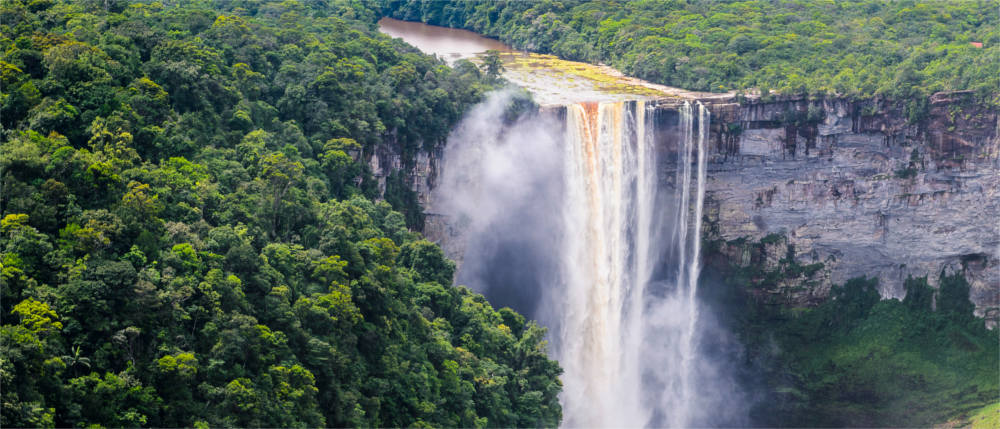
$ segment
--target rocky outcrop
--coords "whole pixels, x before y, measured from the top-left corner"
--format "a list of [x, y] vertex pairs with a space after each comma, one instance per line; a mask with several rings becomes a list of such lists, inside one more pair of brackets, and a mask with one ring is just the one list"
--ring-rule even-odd
[[[782, 245], [765, 248], [771, 269], [793, 248], [794, 262], [802, 266], [821, 263], [823, 268], [810, 275], [810, 288], [785, 294], [793, 304], [806, 305], [825, 298], [830, 286], [858, 276], [878, 276], [883, 297], [904, 297], [903, 283], [907, 276], [924, 277], [934, 286], [941, 272], [963, 271], [972, 287], [970, 294], [978, 315], [996, 324], [1000, 302], [1000, 196], [998, 110], [977, 104], [969, 92], [935, 93], [923, 117], [911, 124], [899, 105], [883, 101], [813, 100], [793, 99], [764, 102], [758, 100], [713, 106], [713, 141], [706, 203], [709, 225], [706, 232], [723, 241], [779, 237]], [[737, 266], [751, 263], [740, 246], [722, 246], [727, 262]]]
[[438, 172], [440, 161], [443, 157], [443, 148], [430, 151], [420, 149], [414, 155], [407, 157], [399, 151], [399, 146], [391, 141], [377, 145], [367, 157], [366, 161], [373, 177], [377, 180], [379, 196], [385, 194], [388, 176], [398, 173], [402, 173], [406, 184], [416, 193], [420, 204], [425, 206], [429, 203], [430, 191], [433, 189]]

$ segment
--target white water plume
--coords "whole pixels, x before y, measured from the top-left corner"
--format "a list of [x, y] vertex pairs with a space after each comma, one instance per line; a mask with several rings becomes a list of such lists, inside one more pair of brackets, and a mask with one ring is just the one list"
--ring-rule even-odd
[[705, 155], [705, 143], [710, 112], [698, 102], [697, 174], [696, 179], [695, 209], [692, 219], [694, 223], [689, 235], [687, 222], [690, 187], [690, 172], [693, 143], [691, 125], [693, 121], [690, 103], [685, 103], [681, 110], [685, 133], [683, 156], [677, 157], [682, 165], [683, 182], [681, 195], [680, 210], [677, 215], [679, 232], [678, 251], [680, 262], [678, 268], [676, 292], [678, 296], [674, 303], [684, 315], [684, 324], [681, 328], [680, 340], [677, 346], [680, 364], [676, 374], [670, 374], [679, 386], [676, 392], [665, 393], [664, 398], [672, 397], [671, 402], [661, 405], [672, 408], [673, 412], [670, 416], [671, 425], [675, 427], [684, 427], [691, 423], [691, 410], [696, 406], [697, 396], [693, 381], [695, 375], [693, 365], [697, 355], [696, 337], [699, 314], [699, 302], [697, 296], [698, 279], [700, 272], [700, 235], [704, 201], [707, 159]]
[[644, 102], [634, 103], [634, 113], [623, 102], [568, 105], [565, 149], [566, 158], [565, 181], [567, 189], [563, 214], [565, 233], [563, 275], [566, 304], [557, 355], [567, 374], [564, 378], [565, 424], [571, 426], [640, 425], [644, 423], [639, 366], [634, 364], [639, 357], [629, 346], [639, 345], [642, 329], [642, 290], [648, 279], [648, 237], [650, 215], [648, 170], [650, 162], [645, 131], [646, 110]]
[[[473, 110], [449, 140], [435, 209], [463, 225], [466, 248], [458, 280], [486, 294], [494, 305], [508, 303], [549, 327], [554, 354], [564, 369], [562, 402], [565, 427], [684, 427], [732, 423], [710, 415], [732, 388], [721, 385], [719, 367], [700, 352], [701, 336], [711, 319], [699, 307], [700, 235], [704, 206], [710, 112], [700, 103], [680, 105], [677, 125], [659, 122], [656, 106], [644, 101], [578, 103], [565, 106], [565, 112], [528, 116], [508, 125], [499, 120], [509, 95], [499, 94]], [[667, 142], [677, 140], [675, 190], [667, 190]]]

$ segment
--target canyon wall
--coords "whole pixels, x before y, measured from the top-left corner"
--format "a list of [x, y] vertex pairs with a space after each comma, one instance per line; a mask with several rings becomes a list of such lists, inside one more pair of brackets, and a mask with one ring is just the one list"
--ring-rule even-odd
[[[970, 297], [976, 306], [976, 314], [994, 326], [1000, 316], [1000, 143], [998, 110], [976, 102], [971, 92], [936, 93], [921, 114], [909, 120], [903, 106], [883, 100], [864, 100], [781, 98], [772, 100], [720, 98], [703, 100], [712, 112], [704, 239], [713, 244], [710, 264], [720, 268], [757, 264], [769, 269], [790, 262], [809, 269], [795, 270], [795, 276], [782, 278], [762, 291], [792, 305], [811, 305], [825, 300], [831, 286], [859, 276], [878, 276], [883, 297], [904, 297], [903, 283], [908, 276], [925, 277], [935, 287], [941, 273], [964, 272], [971, 286]], [[408, 163], [388, 145], [376, 149], [369, 161], [372, 170], [382, 183], [391, 172], [402, 170], [427, 212], [424, 234], [443, 245], [447, 254], [461, 262], [462, 245], [460, 224], [435, 214], [430, 195], [441, 166], [441, 153], [420, 152]], [[672, 187], [676, 135], [678, 100], [670, 99], [659, 102], [657, 126], [662, 160], [660, 179]]]
[[[976, 103], [971, 92], [935, 93], [923, 117], [909, 124], [900, 105], [876, 100], [863, 101], [786, 99], [767, 102], [756, 100], [713, 106], [713, 143], [709, 173], [706, 238], [723, 241], [719, 249], [726, 262], [738, 265], [761, 263], [769, 269], [792, 254], [796, 264], [815, 268], [775, 284], [772, 290], [794, 304], [807, 305], [825, 298], [831, 285], [859, 276], [879, 277], [882, 297], [903, 297], [906, 276], [924, 277], [935, 287], [940, 274], [963, 270], [971, 286], [970, 297], [976, 306], [976, 314], [996, 325], [1000, 290], [1000, 196], [998, 111]], [[748, 241], [764, 242], [754, 256]]]
[[406, 157], [399, 151], [398, 146], [390, 140], [376, 146], [366, 161], [372, 173], [378, 184], [378, 195], [384, 195], [386, 190], [389, 176], [401, 171], [405, 176], [405, 182], [410, 189], [415, 192], [419, 202], [425, 209], [429, 205], [431, 192], [435, 185], [443, 155], [443, 147], [433, 150], [419, 149], [412, 157]]

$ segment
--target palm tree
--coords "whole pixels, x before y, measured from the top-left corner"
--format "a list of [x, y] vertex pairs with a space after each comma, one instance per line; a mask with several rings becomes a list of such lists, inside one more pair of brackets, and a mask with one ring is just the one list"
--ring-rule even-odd
[[62, 356], [62, 360], [66, 363], [69, 368], [74, 369], [74, 377], [76, 374], [75, 367], [80, 366], [84, 366], [89, 369], [91, 365], [90, 364], [90, 359], [86, 357], [81, 356], [80, 346], [79, 345], [72, 348], [73, 355], [66, 355]]

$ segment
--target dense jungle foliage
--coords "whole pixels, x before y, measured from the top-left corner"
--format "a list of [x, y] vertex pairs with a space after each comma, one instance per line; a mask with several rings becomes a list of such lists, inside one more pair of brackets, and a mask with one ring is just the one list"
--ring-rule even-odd
[[813, 309], [780, 310], [772, 306], [757, 306], [753, 318], [762, 323], [745, 325], [751, 356], [760, 360], [774, 359], [766, 364], [771, 400], [757, 406], [751, 417], [770, 426], [911, 427], [930, 427], [994, 403], [1000, 398], [1000, 348], [997, 333], [986, 330], [982, 320], [974, 317], [968, 297], [969, 287], [962, 275], [942, 276], [940, 289], [936, 294], [937, 311], [932, 311], [933, 290], [924, 278], [907, 280], [906, 285], [910, 292], [904, 300], [881, 300], [875, 279], [854, 279], [833, 290], [831, 300]]
[[[451, 285], [454, 267], [438, 247], [407, 228], [406, 220], [419, 221], [418, 213], [403, 214], [377, 199], [379, 187], [363, 159], [378, 143], [397, 145], [405, 155], [440, 144], [466, 107], [478, 99], [490, 80], [468, 62], [452, 68], [372, 30], [376, 11], [357, 1], [302, 2], [212, 1], [129, 4], [123, 1], [4, 0], [0, 6], [2, 94], [2, 186], [0, 334], [1, 426], [307, 427], [330, 426], [555, 426], [560, 420], [558, 365], [546, 357], [543, 330], [509, 309], [493, 310], [483, 297]], [[412, 196], [392, 187], [386, 192], [405, 209]]]
[[852, 97], [884, 96], [900, 100], [923, 99], [934, 92], [948, 90], [975, 90], [980, 97], [996, 103], [1000, 79], [1000, 17], [997, 0], [827, 0], [735, 1], [703, 0], [586, 1], [576, 0], [508, 1], [485, 0], [453, 1], [380, 0], [385, 14], [396, 18], [469, 29], [508, 42], [516, 48], [555, 54], [567, 59], [607, 63], [630, 75], [663, 84], [694, 90], [719, 91], [759, 88], [764, 95], [772, 90], [787, 94], [841, 95]]
[[[996, 403], [1000, 397], [1000, 331], [986, 329], [983, 319], [975, 317], [969, 297], [970, 286], [961, 272], [939, 274], [937, 289], [930, 286], [926, 278], [908, 278], [905, 282], [906, 298], [881, 300], [877, 279], [855, 278], [831, 289], [830, 299], [814, 307], [787, 305], [787, 291], [776, 285], [791, 280], [791, 286], [805, 284], [812, 275], [794, 261], [793, 250], [771, 270], [757, 263], [711, 271], [703, 281], [714, 286], [706, 291], [726, 323], [743, 344], [737, 359], [751, 404], [750, 418], [756, 425], [768, 427], [932, 427], [948, 421], [965, 422], [979, 410]], [[751, 250], [772, 244], [766, 238], [759, 243], [745, 243]]]

